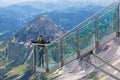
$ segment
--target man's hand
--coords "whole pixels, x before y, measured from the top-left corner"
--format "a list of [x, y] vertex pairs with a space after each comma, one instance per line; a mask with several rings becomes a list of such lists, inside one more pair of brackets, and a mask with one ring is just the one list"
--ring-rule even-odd
[[32, 43], [36, 42], [31, 38], [29, 41]]
[[47, 41], [47, 43], [50, 43], [50, 41]]

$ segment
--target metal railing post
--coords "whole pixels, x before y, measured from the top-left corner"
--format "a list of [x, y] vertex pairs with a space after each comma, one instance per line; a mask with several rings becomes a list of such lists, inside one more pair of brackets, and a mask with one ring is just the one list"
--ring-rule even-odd
[[80, 57], [80, 28], [78, 28], [77, 31], [77, 46], [78, 44], [77, 49], [77, 59], [81, 58]]
[[64, 41], [62, 37], [60, 41], [61, 41], [61, 55], [62, 53], [61, 58], [61, 67], [65, 66], [64, 65]]
[[48, 50], [48, 46], [45, 47], [45, 52], [46, 56], [45, 54], [46, 67], [46, 72], [49, 73], [49, 61]]
[[59, 44], [57, 42], [56, 47], [56, 58], [55, 58], [58, 63], [59, 61]]
[[98, 15], [96, 15], [96, 49], [99, 45], [99, 38], [98, 35], [99, 37], [98, 26]]
[[35, 45], [33, 45], [33, 71], [36, 71], [36, 56], [35, 49]]
[[119, 1], [117, 7], [116, 13], [117, 11], [116, 15], [116, 19], [117, 27], [116, 36], [119, 37], [120, 36], [119, 27]]

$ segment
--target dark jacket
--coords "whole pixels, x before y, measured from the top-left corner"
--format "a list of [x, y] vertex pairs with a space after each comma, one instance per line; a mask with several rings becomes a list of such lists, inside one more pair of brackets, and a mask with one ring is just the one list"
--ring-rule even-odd
[[[41, 40], [33, 41], [33, 40], [30, 42], [34, 43], [43, 44], [47, 44], [51, 42], [49, 41], [44, 41], [46, 40], [39, 41]], [[44, 47], [44, 45], [39, 46], [42, 47]]]

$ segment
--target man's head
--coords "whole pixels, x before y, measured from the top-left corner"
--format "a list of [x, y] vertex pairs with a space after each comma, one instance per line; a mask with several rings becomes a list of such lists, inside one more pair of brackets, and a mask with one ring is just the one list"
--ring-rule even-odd
[[39, 35], [39, 39], [40, 41], [44, 38], [43, 37], [42, 35]]

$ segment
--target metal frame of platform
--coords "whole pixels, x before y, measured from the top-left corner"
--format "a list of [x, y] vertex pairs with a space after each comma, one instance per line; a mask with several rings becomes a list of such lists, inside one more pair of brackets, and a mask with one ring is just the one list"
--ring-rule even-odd
[[[61, 51], [60, 55], [61, 53], [61, 61], [57, 63], [52, 67], [48, 67], [50, 66], [49, 63], [49, 56], [48, 47], [49, 45], [50, 44], [45, 45], [45, 51], [46, 49], [45, 56], [46, 54], [45, 58], [45, 62], [46, 66], [45, 68], [37, 67], [36, 64], [35, 57], [36, 59], [35, 54], [35, 52], [33, 51], [34, 52], [33, 59], [34, 63], [33, 64], [33, 69], [36, 71], [38, 71], [50, 73], [56, 70], [57, 69], [62, 67], [67, 64], [76, 59], [85, 57], [85, 56], [89, 55], [89, 52], [97, 48], [103, 44], [108, 42], [113, 39], [117, 37], [119, 37], [120, 33], [119, 26], [119, 19], [120, 17], [118, 17], [120, 15], [119, 12], [119, 2], [114, 2], [108, 6], [95, 14], [78, 25], [70, 31], [68, 32], [64, 35], [63, 35], [58, 39], [54, 41], [53, 42], [53, 43], [49, 43], [51, 44], [55, 43], [56, 41], [60, 40]], [[72, 31], [73, 33], [75, 29], [77, 33], [76, 34], [81, 32], [80, 30], [80, 26], [84, 23], [94, 17], [95, 17], [96, 24], [95, 27], [96, 32], [95, 35], [91, 36], [94, 38], [95, 36], [95, 41], [94, 39], [93, 44], [90, 45], [81, 50], [80, 49], [81, 44], [80, 42], [81, 38], [80, 40], [80, 35], [77, 35], [77, 49], [76, 53], [66, 59], [64, 59], [64, 37], [69, 36]], [[115, 28], [116, 26], [116, 31], [113, 32], [106, 36], [100, 40], [99, 39], [99, 35], [98, 26], [99, 28], [98, 21], [98, 14], [102, 12], [113, 5], [115, 4], [117, 8], [116, 13], [116, 18], [117, 16], [116, 20], [115, 21], [116, 25]], [[105, 73], [109, 75], [118, 80], [120, 80], [120, 79], [117, 78], [110, 74], [109, 74], [106, 72], [100, 69], [98, 70], [100, 70]], [[108, 65], [115, 69], [119, 71], [118, 69], [108, 63]], [[94, 56], [106, 63], [106, 61], [102, 60], [102, 59], [95, 55]], [[39, 44], [34, 44], [33, 46], [33, 50], [34, 50], [34, 46], [37, 45], [41, 45]], [[93, 66], [98, 69], [99, 68], [94, 65], [92, 63], [92, 67]], [[89, 64], [91, 64], [91, 63], [86, 62]], [[83, 28], [82, 26], [81, 28]]]

